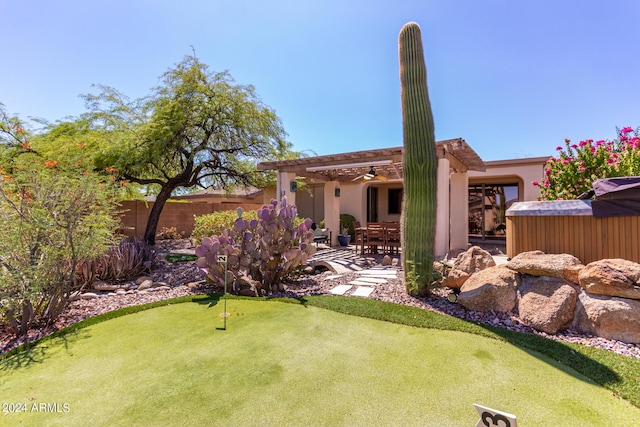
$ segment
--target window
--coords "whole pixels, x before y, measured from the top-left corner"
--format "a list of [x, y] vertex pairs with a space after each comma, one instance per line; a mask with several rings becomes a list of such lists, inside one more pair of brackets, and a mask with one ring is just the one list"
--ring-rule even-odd
[[403, 188], [399, 188], [397, 189], [388, 189], [388, 214], [401, 214], [401, 210], [403, 194]]

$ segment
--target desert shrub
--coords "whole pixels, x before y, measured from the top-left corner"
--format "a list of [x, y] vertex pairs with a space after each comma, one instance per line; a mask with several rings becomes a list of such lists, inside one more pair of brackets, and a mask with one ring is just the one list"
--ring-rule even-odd
[[183, 235], [177, 231], [176, 227], [162, 227], [160, 231], [156, 234], [156, 239], [159, 240], [175, 240], [182, 239]]
[[348, 235], [355, 236], [355, 230], [354, 226], [355, 218], [353, 215], [347, 214], [340, 214], [340, 233], [343, 233], [344, 230], [346, 230]]
[[98, 257], [82, 261], [77, 267], [76, 286], [81, 287], [99, 280], [110, 282], [120, 282], [133, 279], [150, 270], [152, 264], [156, 254], [155, 248], [142, 240], [126, 238], [121, 240], [118, 244], [111, 245], [105, 253]]
[[233, 276], [234, 280], [243, 277], [249, 277], [259, 283], [261, 293], [269, 293], [278, 288], [282, 281], [300, 266], [304, 265], [315, 249], [311, 243], [314, 237], [310, 219], [296, 221], [296, 205], [288, 205], [284, 197], [278, 210], [276, 200], [257, 211], [257, 219], [248, 220], [243, 218], [241, 209], [238, 209], [237, 216], [232, 228], [225, 230], [218, 236], [205, 237], [196, 249], [198, 257], [198, 266], [204, 269], [209, 279], [218, 284], [224, 284], [224, 266], [217, 261], [217, 255], [227, 255], [227, 269]]
[[[226, 211], [220, 211], [205, 215], [195, 216], [194, 229], [192, 233], [192, 238], [196, 244], [200, 243], [204, 237], [208, 237], [221, 234], [226, 230], [232, 229], [238, 216], [237, 210], [230, 210]], [[249, 221], [257, 219], [257, 211], [242, 212], [242, 218]]]
[[54, 160], [45, 160], [31, 151], [25, 151], [21, 154], [5, 158], [0, 166], [0, 322], [6, 323], [15, 334], [23, 336], [34, 323], [51, 324], [67, 306], [71, 293], [77, 289], [76, 273], [78, 265], [103, 253], [105, 249], [114, 239], [114, 231], [118, 225], [115, 213], [115, 180], [73, 167], [65, 167]]

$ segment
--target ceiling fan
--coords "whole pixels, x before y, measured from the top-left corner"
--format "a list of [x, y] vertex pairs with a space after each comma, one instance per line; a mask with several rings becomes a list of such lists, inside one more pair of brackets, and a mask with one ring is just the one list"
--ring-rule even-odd
[[378, 180], [383, 182], [387, 182], [387, 177], [383, 175], [379, 175], [375, 170], [373, 166], [371, 166], [369, 171], [365, 174], [363, 176], [359, 176], [352, 180], [355, 181], [361, 179], [363, 183], [365, 183], [372, 180]]

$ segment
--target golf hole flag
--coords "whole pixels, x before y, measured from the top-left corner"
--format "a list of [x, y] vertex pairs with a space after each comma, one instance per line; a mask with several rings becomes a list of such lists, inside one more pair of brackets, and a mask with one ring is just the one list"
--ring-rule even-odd
[[476, 425], [476, 427], [517, 427], [517, 423], [515, 415], [493, 409], [479, 405], [473, 404], [480, 416], [480, 419]]

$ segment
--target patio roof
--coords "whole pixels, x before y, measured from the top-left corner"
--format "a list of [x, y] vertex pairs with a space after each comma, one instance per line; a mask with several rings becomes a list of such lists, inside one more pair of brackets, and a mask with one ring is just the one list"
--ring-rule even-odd
[[[280, 161], [262, 162], [258, 164], [258, 171], [277, 170], [284, 172], [294, 172], [299, 176], [326, 181], [348, 182], [357, 180], [367, 173], [373, 165], [377, 174], [382, 175], [389, 179], [403, 179], [403, 151], [404, 147], [385, 148], [319, 156]], [[461, 138], [436, 142], [438, 158], [447, 158], [450, 162], [451, 169], [456, 172], [464, 172], [468, 170], [485, 171], [486, 167], [484, 162], [470, 146]]]

